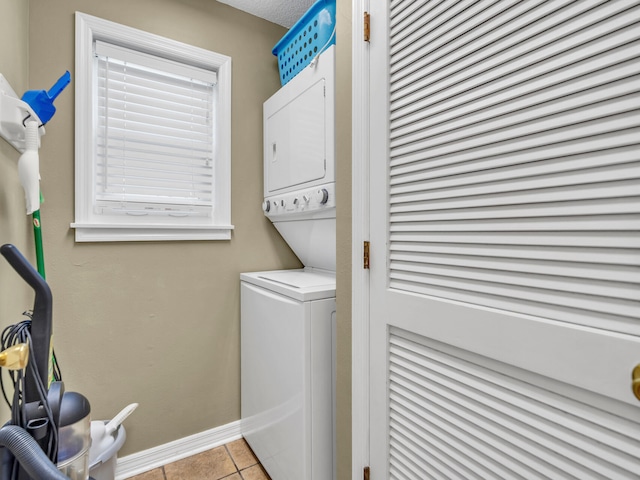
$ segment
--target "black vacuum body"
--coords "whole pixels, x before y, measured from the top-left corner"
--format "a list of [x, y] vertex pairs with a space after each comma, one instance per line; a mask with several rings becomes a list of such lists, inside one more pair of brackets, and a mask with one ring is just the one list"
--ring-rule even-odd
[[[62, 381], [49, 382], [51, 354], [52, 318], [52, 293], [47, 283], [14, 245], [7, 244], [0, 247], [0, 252], [17, 273], [36, 292], [30, 328], [30, 357], [24, 376], [20, 406], [13, 405], [12, 421], [0, 429], [0, 480], [36, 480], [59, 479], [86, 480], [88, 476], [88, 461], [90, 441], [90, 404], [84, 396], [75, 392], [65, 392]], [[10, 434], [5, 442], [1, 431], [11, 426]], [[19, 431], [26, 431], [26, 436]], [[61, 473], [56, 465], [65, 473]]]

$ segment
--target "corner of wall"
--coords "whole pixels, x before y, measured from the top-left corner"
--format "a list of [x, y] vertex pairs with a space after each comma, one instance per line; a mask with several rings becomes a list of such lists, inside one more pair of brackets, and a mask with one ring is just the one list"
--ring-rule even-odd
[[[28, 76], [28, 1], [0, 0], [0, 71], [17, 93], [27, 90]], [[25, 213], [24, 194], [18, 179], [17, 166], [18, 152], [2, 138], [0, 139], [0, 244], [13, 243], [22, 251], [29, 242], [29, 223]], [[3, 287], [0, 291], [0, 329], [22, 319], [19, 314], [25, 310], [30, 293], [29, 289], [3, 259], [0, 257], [0, 283]], [[3, 409], [0, 413], [0, 422], [5, 423], [9, 414]]]

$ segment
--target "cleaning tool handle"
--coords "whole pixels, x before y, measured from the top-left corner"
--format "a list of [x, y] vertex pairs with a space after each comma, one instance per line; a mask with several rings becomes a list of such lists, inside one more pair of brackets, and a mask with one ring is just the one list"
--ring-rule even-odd
[[[35, 297], [31, 327], [31, 361], [36, 364], [39, 376], [44, 386], [48, 388], [48, 379], [50, 348], [52, 329], [52, 306], [53, 302], [51, 289], [43, 278], [25, 258], [13, 244], [5, 244], [0, 247], [0, 252], [19, 275], [35, 292]], [[39, 401], [38, 389], [33, 378], [26, 376], [27, 388], [25, 388], [25, 403]]]
[[26, 142], [26, 150], [23, 152], [18, 161], [18, 169], [19, 179], [25, 193], [25, 202], [27, 216], [40, 208], [40, 181], [39, 166], [38, 143], [39, 136], [38, 131], [38, 122], [34, 120], [29, 120], [26, 124], [25, 136]]
[[35, 245], [37, 270], [42, 277], [46, 280], [46, 275], [45, 268], [43, 247], [42, 232], [41, 220], [40, 209], [34, 211], [32, 215], [33, 228]]
[[64, 89], [70, 82], [71, 77], [70, 76], [70, 72], [66, 71], [49, 90], [47, 94], [52, 101], [56, 99], [57, 97]]
[[[36, 293], [36, 298], [41, 297], [45, 303], [51, 303], [52, 299], [52, 294], [49, 286], [41, 276], [32, 266], [15, 246], [11, 244], [7, 244], [0, 246], [0, 252], [12, 267], [20, 276]], [[43, 303], [36, 300], [36, 304]]]
[[111, 435], [128, 416], [138, 407], [138, 403], [132, 403], [124, 408], [111, 420], [106, 424], [105, 429], [105, 435]]

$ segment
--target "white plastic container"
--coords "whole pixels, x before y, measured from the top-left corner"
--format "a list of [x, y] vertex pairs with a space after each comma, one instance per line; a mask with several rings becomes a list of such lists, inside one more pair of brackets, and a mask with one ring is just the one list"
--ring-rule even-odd
[[117, 461], [117, 453], [124, 443], [126, 439], [126, 432], [124, 426], [121, 425], [110, 435], [115, 439], [106, 445], [105, 442], [92, 442], [89, 457], [90, 458], [89, 473], [90, 477], [96, 480], [114, 480]]

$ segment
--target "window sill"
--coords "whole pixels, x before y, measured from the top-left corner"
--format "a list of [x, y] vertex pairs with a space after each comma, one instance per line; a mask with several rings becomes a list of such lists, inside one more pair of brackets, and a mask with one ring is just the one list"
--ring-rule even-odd
[[215, 226], [180, 226], [148, 225], [143, 227], [139, 225], [89, 224], [72, 223], [71, 227], [75, 229], [75, 242], [146, 241], [170, 241], [193, 240], [230, 240], [233, 225]]

